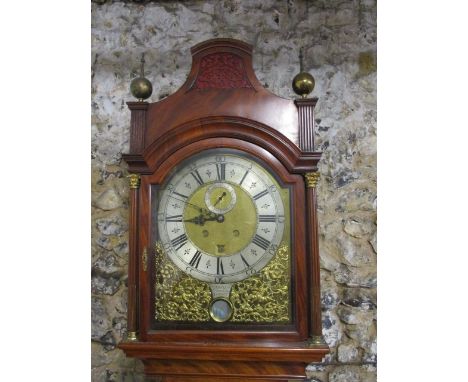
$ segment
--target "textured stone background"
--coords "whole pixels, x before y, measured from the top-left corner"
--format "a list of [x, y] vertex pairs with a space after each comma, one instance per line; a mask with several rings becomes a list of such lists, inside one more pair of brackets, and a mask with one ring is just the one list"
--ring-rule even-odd
[[319, 204], [323, 326], [325, 338], [332, 350], [323, 364], [308, 366], [308, 373], [312, 381], [333, 382], [376, 381], [376, 4], [375, 0], [337, 0], [307, 1], [303, 0], [221, 1], [113, 1], [99, 0], [92, 3], [92, 319], [92, 381], [143, 381], [142, 364], [126, 357], [115, 347], [125, 334], [126, 320], [126, 271], [128, 251], [128, 186], [125, 179], [126, 169], [120, 154], [128, 150], [130, 114], [124, 102], [132, 99], [129, 90], [130, 81], [137, 73], [140, 53], [145, 50], [147, 64], [146, 75], [153, 83], [154, 90], [150, 102], [154, 102], [176, 91], [184, 82], [190, 67], [190, 47], [202, 41], [216, 37], [228, 37], [242, 40], [254, 45], [254, 68], [260, 81], [274, 93], [287, 98], [295, 97], [289, 84], [298, 70], [298, 50], [302, 45], [305, 49], [304, 67], [317, 79], [314, 95], [319, 97], [316, 113], [318, 144], [324, 153], [320, 166], [322, 177], [318, 188]]

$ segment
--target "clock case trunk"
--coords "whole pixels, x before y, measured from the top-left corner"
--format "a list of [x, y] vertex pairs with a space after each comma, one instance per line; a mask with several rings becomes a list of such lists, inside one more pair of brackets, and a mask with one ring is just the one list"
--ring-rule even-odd
[[[320, 279], [315, 187], [311, 187], [310, 176], [316, 174], [321, 153], [314, 151], [314, 109], [317, 99], [303, 99], [292, 101], [273, 95], [259, 83], [252, 69], [251, 45], [238, 41], [227, 39], [214, 39], [192, 47], [193, 64], [187, 81], [176, 93], [156, 103], [131, 102], [130, 152], [123, 155], [131, 174], [129, 243], [128, 306], [128, 339], [118, 346], [129, 356], [142, 359], [147, 375], [160, 376], [166, 381], [268, 380], [302, 380], [305, 376], [305, 367], [308, 363], [320, 361], [329, 350], [321, 335]], [[293, 322], [290, 326], [225, 330], [216, 330], [210, 325], [205, 329], [177, 329], [151, 330], [151, 271], [153, 252], [151, 240], [151, 187], [164, 182], [173, 167], [188, 157], [212, 148], [235, 149], [252, 155], [268, 165], [278, 176], [284, 184], [290, 185], [292, 194], [291, 215], [294, 228], [291, 239], [293, 257], [292, 276]]]

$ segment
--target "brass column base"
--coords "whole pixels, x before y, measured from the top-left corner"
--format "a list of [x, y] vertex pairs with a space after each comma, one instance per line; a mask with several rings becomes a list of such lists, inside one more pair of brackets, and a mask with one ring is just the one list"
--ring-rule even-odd
[[129, 331], [127, 334], [127, 341], [138, 341], [137, 333], [134, 331]]
[[308, 341], [309, 342], [309, 346], [320, 345], [326, 345], [326, 343], [323, 336], [321, 335], [313, 335], [315, 336], [311, 336]]

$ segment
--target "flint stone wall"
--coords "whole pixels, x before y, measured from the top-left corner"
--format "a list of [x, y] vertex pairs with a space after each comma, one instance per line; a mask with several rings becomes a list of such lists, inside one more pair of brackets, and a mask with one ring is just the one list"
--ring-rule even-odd
[[376, 57], [376, 4], [374, 0], [339, 1], [335, 0], [187, 1], [112, 1], [101, 0], [92, 2], [92, 326], [92, 381], [144, 381], [142, 363], [125, 357], [115, 346], [125, 336], [126, 320], [126, 273], [128, 257], [128, 184], [125, 178], [127, 171], [120, 154], [128, 151], [130, 113], [125, 103], [132, 99], [128, 86], [139, 71], [140, 52], [146, 52], [146, 75], [153, 84], [153, 96], [147, 101], [154, 102], [174, 93], [184, 82], [191, 66], [190, 48], [197, 43], [216, 37], [225, 37], [243, 40], [254, 46], [253, 62], [257, 77], [266, 87], [279, 96], [295, 98], [290, 82], [299, 69], [298, 48], [304, 47], [304, 68], [316, 78], [316, 87], [312, 95], [319, 97], [316, 113], [318, 149], [324, 153], [320, 165], [321, 179], [318, 186], [323, 328], [324, 337], [331, 348], [331, 354], [320, 364], [309, 365], [307, 372], [312, 381], [331, 382], [368, 382], [376, 380]]

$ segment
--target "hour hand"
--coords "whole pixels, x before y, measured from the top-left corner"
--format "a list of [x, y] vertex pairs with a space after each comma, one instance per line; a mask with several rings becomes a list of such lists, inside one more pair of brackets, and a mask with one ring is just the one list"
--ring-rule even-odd
[[224, 216], [222, 215], [215, 214], [210, 212], [208, 215], [201, 215], [194, 217], [190, 219], [185, 219], [184, 222], [190, 222], [199, 225], [203, 226], [204, 225], [206, 221], [215, 221], [220, 222], [220, 223], [224, 221]]
[[184, 222], [188, 222], [203, 226], [206, 220], [207, 220], [203, 215], [199, 215], [199, 216], [194, 217], [190, 219], [185, 219]]

